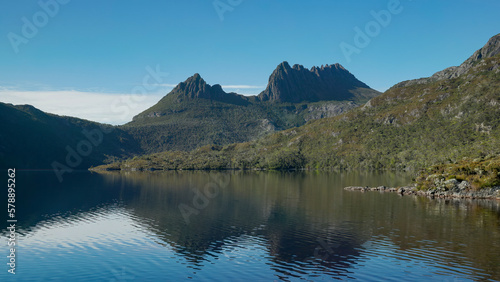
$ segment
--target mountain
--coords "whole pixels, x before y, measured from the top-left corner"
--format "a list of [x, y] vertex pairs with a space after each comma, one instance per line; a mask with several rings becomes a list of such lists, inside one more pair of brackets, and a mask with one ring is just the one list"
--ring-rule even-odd
[[[133, 121], [120, 128], [134, 136], [144, 151], [151, 153], [169, 150], [192, 150], [201, 146], [213, 144], [221, 146], [233, 143], [254, 140], [274, 132], [302, 125], [311, 120], [334, 116], [361, 105], [379, 93], [359, 81], [339, 64], [320, 68], [315, 67], [310, 71], [296, 65], [297, 71], [294, 75], [282, 75], [280, 69], [289, 72], [289, 64], [285, 62], [280, 64], [270, 77], [267, 89], [276, 90], [280, 99], [267, 99], [262, 95], [249, 97], [233, 93], [226, 93], [218, 83], [212, 86], [206, 83], [198, 73], [179, 84], [155, 105], [134, 117]], [[291, 86], [287, 88], [272, 86], [276, 84]], [[297, 80], [300, 73], [304, 74], [301, 80]]]
[[[277, 131], [305, 124], [309, 120], [332, 116], [345, 112], [367, 101], [366, 97], [346, 101], [331, 101], [311, 103], [269, 103], [260, 101], [257, 97], [248, 97], [234, 93], [225, 93], [220, 85], [208, 85], [198, 73], [180, 83], [154, 106], [134, 117], [133, 121], [123, 126], [111, 126], [75, 118], [48, 114], [28, 105], [16, 106], [0, 102], [0, 166], [4, 168], [33, 169], [53, 169], [61, 175], [75, 169], [85, 169], [91, 166], [114, 160], [147, 153], [153, 153], [168, 150], [190, 150], [209, 144], [222, 145], [253, 140]], [[379, 92], [371, 91], [372, 96]]]
[[75, 118], [48, 114], [28, 105], [15, 106], [11, 104], [0, 103], [0, 162], [0, 167], [5, 168], [30, 169], [51, 169], [55, 168], [61, 170], [86, 169], [90, 166], [104, 163], [109, 156], [128, 157], [142, 152], [138, 145], [130, 135], [123, 131], [110, 125], [106, 125]]
[[204, 81], [198, 73], [196, 73], [185, 81], [180, 83], [172, 90], [170, 94], [177, 97], [177, 99], [186, 99], [190, 100], [197, 99], [205, 99], [223, 102], [232, 104], [241, 105], [247, 105], [249, 99], [243, 95], [239, 95], [235, 93], [226, 93], [219, 84], [211, 86]]
[[352, 74], [339, 64], [329, 65], [318, 67], [314, 67], [310, 70], [302, 66], [297, 64], [292, 67], [286, 62], [282, 62], [274, 71], [270, 77], [266, 89], [261, 93], [258, 96], [261, 101], [268, 101], [298, 103], [306, 101], [311, 102], [337, 100], [353, 100], [353, 99], [371, 97], [378, 94], [364, 83], [360, 81]]
[[443, 80], [451, 79], [456, 78], [466, 73], [480, 61], [489, 58], [497, 56], [500, 52], [500, 34], [498, 34], [489, 39], [485, 46], [484, 46], [478, 50], [471, 56], [459, 66], [454, 66], [438, 72], [428, 78], [424, 78], [406, 81], [399, 83], [393, 87], [402, 87], [409, 86], [417, 84], [423, 84]]
[[[370, 100], [364, 106], [334, 117], [312, 121], [305, 125], [275, 133], [253, 141], [229, 145], [224, 147], [203, 147], [188, 153], [166, 152], [147, 156], [147, 161], [143, 158], [112, 164], [108, 168], [123, 168], [128, 167], [165, 169], [262, 168], [266, 169], [319, 168], [419, 169], [438, 163], [458, 163], [465, 158], [475, 160], [480, 164], [482, 159], [494, 159], [500, 155], [500, 72], [499, 35], [497, 35], [460, 66], [447, 71], [450, 77], [436, 76], [416, 81], [397, 84], [381, 95]], [[476, 165], [473, 171], [462, 171], [466, 173], [497, 172], [496, 168], [482, 168]]]

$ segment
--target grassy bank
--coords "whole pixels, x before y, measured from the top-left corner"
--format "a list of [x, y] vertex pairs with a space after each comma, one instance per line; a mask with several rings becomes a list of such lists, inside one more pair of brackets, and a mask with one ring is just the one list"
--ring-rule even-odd
[[500, 156], [488, 156], [481, 159], [464, 159], [456, 163], [436, 165], [422, 171], [416, 179], [417, 188], [421, 190], [425, 190], [437, 188], [446, 189], [444, 190], [450, 189], [454, 186], [462, 184], [461, 187], [473, 190], [478, 190], [489, 187], [500, 186]]

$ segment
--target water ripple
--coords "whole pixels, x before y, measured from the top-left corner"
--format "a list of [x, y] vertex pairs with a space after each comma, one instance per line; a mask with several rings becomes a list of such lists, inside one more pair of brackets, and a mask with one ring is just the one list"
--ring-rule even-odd
[[[368, 193], [364, 194], [344, 193], [341, 187], [332, 187], [332, 177], [326, 177], [323, 184], [317, 185], [318, 177], [284, 178], [270, 174], [260, 175], [249, 187], [244, 177], [241, 184], [245, 189], [227, 188], [191, 217], [191, 224], [186, 223], [178, 208], [179, 203], [193, 204], [193, 193], [183, 188], [192, 186], [181, 172], [166, 177], [142, 174], [110, 189], [118, 189], [119, 195], [89, 209], [85, 202], [73, 210], [61, 210], [56, 214], [47, 214], [53, 209], [45, 209], [47, 216], [33, 223], [29, 228], [19, 230], [20, 281], [136, 281], [195, 280], [200, 281], [325, 280], [400, 281], [456, 279], [461, 280], [490, 280], [498, 277], [495, 254], [483, 254], [474, 250], [474, 246], [487, 246], [484, 250], [498, 251], [499, 232], [498, 217], [482, 210], [473, 216], [469, 214], [476, 209], [468, 209], [465, 218], [462, 211], [455, 212], [444, 204], [434, 206], [424, 201]], [[202, 188], [208, 177], [206, 172], [192, 175]], [[464, 226], [474, 226], [479, 222], [482, 226], [476, 230], [477, 239], [469, 234]], [[430, 216], [436, 226], [427, 226]], [[426, 226], [425, 232], [414, 226]], [[107, 183], [98, 189], [108, 189]], [[417, 222], [409, 224], [409, 218]], [[267, 176], [274, 181], [267, 182]]]

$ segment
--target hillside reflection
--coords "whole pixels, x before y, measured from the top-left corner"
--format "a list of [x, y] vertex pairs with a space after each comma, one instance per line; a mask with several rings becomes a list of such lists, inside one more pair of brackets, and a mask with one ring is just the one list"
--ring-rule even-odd
[[352, 185], [405, 185], [411, 176], [386, 173], [356, 172], [352, 173], [270, 172], [180, 172], [130, 173], [74, 174], [62, 183], [56, 182], [48, 173], [29, 173], [18, 179], [24, 189], [18, 193], [19, 204], [24, 208], [19, 210], [20, 232], [26, 236], [59, 218], [85, 217], [98, 208], [112, 212], [117, 205], [141, 228], [155, 236], [155, 242], [182, 256], [196, 269], [202, 269], [207, 262], [221, 257], [235, 248], [251, 250], [261, 246], [272, 270], [280, 274], [279, 278], [294, 277], [319, 272], [334, 276], [348, 277], [359, 264], [374, 254], [387, 253], [402, 260], [416, 259], [426, 263], [431, 263], [453, 272], [461, 265], [466, 265], [473, 274], [480, 270], [489, 275], [478, 277], [500, 280], [500, 203], [492, 201], [468, 201], [434, 200], [418, 197], [401, 197], [395, 194], [363, 193], [344, 191], [342, 187]]
[[[218, 183], [208, 172], [195, 172], [185, 173], [171, 172], [166, 174], [144, 173], [133, 173], [111, 174], [103, 176], [108, 185], [121, 185], [137, 192], [137, 197], [123, 199], [126, 207], [138, 217], [149, 223], [147, 227], [165, 242], [187, 257], [194, 265], [199, 265], [208, 255], [221, 252], [225, 245], [241, 238], [250, 236], [264, 239], [270, 256], [277, 263], [294, 263], [294, 268], [319, 263], [336, 267], [343, 264], [344, 268], [361, 252], [363, 242], [369, 239], [368, 234], [357, 231], [342, 218], [324, 215], [333, 207], [334, 213], [342, 210], [342, 198], [337, 198], [332, 202], [322, 201], [332, 189], [324, 189], [340, 179], [309, 177], [305, 174], [271, 173], [225, 173], [221, 179], [227, 179], [226, 183], [221, 183], [218, 194], [209, 200], [205, 206], [189, 216], [189, 223], [185, 220], [179, 208], [179, 203], [194, 207], [195, 191], [203, 191], [207, 183]], [[319, 187], [314, 190], [309, 187]]]
[[[405, 184], [408, 179], [397, 175], [368, 173], [336, 174], [247, 172], [223, 173], [230, 181], [198, 214], [191, 215], [189, 225], [185, 222], [178, 207], [179, 203], [191, 204], [195, 195], [194, 190], [202, 191], [204, 186], [214, 181], [213, 172], [170, 172], [166, 173], [127, 173], [104, 175], [105, 180], [115, 184], [134, 188], [139, 196], [126, 200], [126, 205], [139, 217], [150, 220], [149, 228], [167, 243], [173, 246], [196, 264], [203, 260], [206, 255], [219, 252], [227, 241], [246, 235], [264, 238], [270, 255], [274, 261], [281, 264], [290, 263], [296, 268], [322, 265], [333, 271], [348, 268], [364, 251], [364, 246], [372, 237], [383, 236], [389, 239], [402, 250], [426, 248], [444, 249], [453, 253], [458, 252], [472, 258], [476, 267], [489, 269], [494, 273], [500, 273], [500, 260], [491, 249], [500, 250], [500, 206], [498, 202], [484, 201], [444, 201], [413, 197], [401, 198], [393, 194], [343, 192], [342, 187], [367, 181], [376, 185], [387, 183], [395, 185]], [[438, 243], [438, 238], [447, 238], [448, 244]]]

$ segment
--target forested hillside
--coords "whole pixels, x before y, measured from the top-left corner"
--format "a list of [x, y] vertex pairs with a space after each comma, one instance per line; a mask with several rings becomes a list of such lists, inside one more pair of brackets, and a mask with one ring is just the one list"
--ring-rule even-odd
[[500, 35], [497, 35], [459, 67], [452, 68], [448, 75], [411, 82], [400, 83], [361, 107], [339, 116], [312, 121], [306, 125], [273, 134], [255, 141], [224, 146], [208, 146], [189, 152], [165, 152], [133, 159], [103, 167], [109, 169], [201, 169], [256, 168], [274, 169], [305, 168], [316, 169], [325, 168], [418, 169], [437, 163], [454, 163], [466, 158], [490, 158], [500, 154]]

